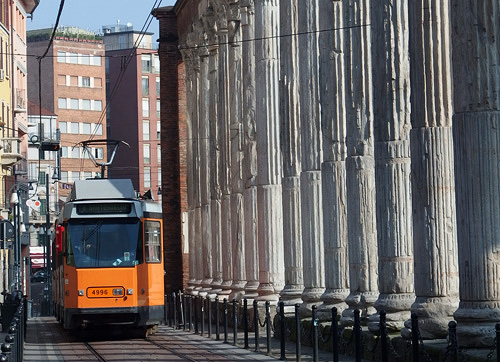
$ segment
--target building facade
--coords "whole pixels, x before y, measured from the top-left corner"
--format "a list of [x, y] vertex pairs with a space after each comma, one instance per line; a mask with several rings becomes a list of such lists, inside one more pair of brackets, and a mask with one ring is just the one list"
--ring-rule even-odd
[[[74, 180], [100, 176], [101, 169], [94, 164], [87, 152], [91, 152], [98, 162], [107, 162], [107, 151], [105, 145], [84, 148], [81, 141], [106, 139], [105, 86], [105, 51], [102, 39], [96, 39], [95, 35], [75, 28], [59, 28], [47, 56], [39, 62], [36, 56], [28, 58], [28, 69], [30, 73], [28, 99], [41, 105], [49, 111], [57, 115], [57, 127], [60, 131], [61, 161], [55, 177], [59, 179], [59, 196], [63, 202], [70, 190]], [[39, 57], [44, 53], [49, 43], [49, 39], [52, 29], [32, 30], [28, 34], [28, 52]]]
[[[499, 225], [498, 157], [499, 151], [498, 42], [500, 9], [494, 1], [478, 4], [462, 0], [429, 7], [425, 1], [366, 1], [178, 0], [175, 6], [157, 9], [154, 13], [160, 22], [160, 53], [163, 77], [172, 82], [162, 85], [162, 107], [172, 112], [162, 117], [162, 131], [168, 127], [180, 138], [170, 152], [179, 158], [162, 163], [165, 171], [176, 165], [182, 181], [182, 163], [185, 156], [187, 189], [177, 185], [163, 211], [186, 215], [187, 233], [178, 227], [173, 234], [180, 246], [185, 237], [189, 252], [187, 289], [193, 294], [254, 298], [259, 301], [282, 299], [288, 306], [300, 302], [303, 315], [308, 315], [313, 304], [326, 313], [334, 306], [342, 311], [342, 323], [351, 323], [354, 309], [361, 309], [363, 321], [375, 330], [380, 312], [386, 311], [389, 328], [401, 330], [413, 311], [418, 314], [422, 336], [432, 338], [444, 336], [449, 321], [455, 318], [460, 346], [490, 346], [494, 344], [495, 323], [500, 322], [500, 285], [497, 278]], [[166, 255], [166, 265], [181, 262], [172, 255]], [[167, 270], [167, 278], [174, 278], [183, 269]], [[163, 150], [176, 138], [164, 140]]]
[[29, 236], [27, 228], [29, 223], [28, 208], [25, 203], [28, 198], [27, 165], [27, 149], [28, 145], [27, 130], [27, 76], [26, 55], [27, 51], [26, 42], [26, 21], [33, 13], [38, 4], [38, 0], [24, 0], [20, 1], [2, 0], [0, 4], [0, 140], [0, 162], [1, 166], [0, 177], [0, 212], [1, 218], [9, 221], [14, 229], [9, 242], [2, 243], [0, 254], [2, 265], [9, 265], [8, 273], [4, 276], [5, 269], [0, 271], [2, 283], [2, 301], [6, 294], [26, 286], [25, 280], [26, 272], [21, 266], [21, 258], [28, 255]]
[[124, 141], [129, 147], [122, 145], [118, 150], [112, 163], [109, 168], [109, 177], [114, 178], [124, 178], [131, 179], [136, 190], [142, 194], [150, 190], [155, 200], [161, 199], [161, 170], [160, 125], [160, 65], [157, 50], [152, 48], [152, 33], [143, 34], [134, 30], [130, 24], [124, 25], [103, 26], [104, 42], [106, 53], [107, 120], [108, 134], [109, 139]]

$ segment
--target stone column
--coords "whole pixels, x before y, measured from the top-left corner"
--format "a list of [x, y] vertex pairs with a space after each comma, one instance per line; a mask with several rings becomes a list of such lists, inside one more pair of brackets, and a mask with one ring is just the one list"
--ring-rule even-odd
[[282, 218], [281, 164], [279, 110], [279, 96], [278, 92], [279, 78], [279, 0], [260, 0], [255, 2], [255, 62], [256, 76], [256, 110], [257, 120], [256, 129], [258, 170], [257, 177], [257, 197], [259, 264], [259, 300], [277, 301], [284, 284], [284, 260]]
[[348, 239], [350, 288], [350, 293], [346, 300], [349, 308], [343, 312], [343, 321], [348, 322], [352, 321], [354, 309], [361, 309], [363, 319], [375, 313], [373, 305], [378, 296], [378, 264], [375, 201], [375, 178], [373, 118], [371, 40], [370, 13], [369, 0], [348, 0], [345, 7], [347, 32], [345, 41], [346, 47], [346, 109], [347, 135], [346, 142], [347, 148], [346, 169], [347, 191]]
[[181, 52], [185, 66], [186, 104], [187, 113], [186, 118], [187, 129], [186, 134], [188, 140], [186, 143], [186, 155], [187, 185], [187, 206], [188, 244], [190, 257], [189, 260], [189, 276], [188, 285], [186, 291], [192, 293], [198, 285], [196, 278], [197, 274], [197, 265], [196, 249], [197, 245], [195, 237], [196, 231], [195, 202], [195, 196], [193, 180], [193, 145], [192, 141], [193, 137], [193, 120], [197, 115], [192, 113], [197, 109], [196, 100], [194, 105], [193, 103], [194, 99], [193, 95], [196, 91], [196, 77], [194, 69], [195, 58], [195, 54], [191, 47], [192, 39], [192, 34], [189, 34], [187, 43], [181, 48]]
[[451, 4], [452, 30], [454, 106], [453, 127], [453, 136], [455, 156], [455, 175], [456, 185], [458, 252], [460, 284], [460, 305], [454, 316], [457, 322], [457, 335], [459, 344], [463, 346], [492, 346], [495, 340], [495, 324], [500, 322], [500, 286], [499, 282], [500, 268], [500, 176], [499, 172], [500, 156], [500, 100], [498, 94], [500, 87], [500, 75], [499, 71], [500, 57], [499, 49], [500, 33], [500, 7], [497, 1], [476, 1], [452, 0]]
[[212, 236], [211, 229], [210, 185], [210, 174], [211, 170], [210, 165], [211, 162], [210, 157], [210, 108], [209, 53], [207, 47], [206, 33], [203, 31], [199, 48], [200, 64], [199, 97], [199, 124], [200, 178], [201, 219], [201, 225], [203, 277], [202, 286], [204, 295], [210, 291], [213, 278]]
[[324, 291], [324, 259], [321, 173], [322, 151], [322, 141], [320, 117], [318, 46], [318, 35], [319, 9], [317, 0], [298, 1], [298, 31], [305, 34], [298, 36], [300, 101], [301, 167], [300, 180], [302, 237], [304, 272], [304, 290], [302, 294], [303, 304], [301, 308], [302, 313], [309, 313], [313, 304], [318, 304]]
[[297, 4], [298, 0], [285, 0], [280, 2], [280, 30], [282, 35], [280, 45], [280, 55], [281, 79], [280, 96], [282, 103], [280, 116], [282, 129], [283, 165], [283, 177], [282, 181], [283, 193], [283, 239], [287, 246], [284, 250], [285, 272], [285, 285], [280, 295], [286, 306], [293, 306], [297, 303], [302, 302], [301, 297], [303, 290], [302, 246], [300, 197], [301, 145], [300, 138], [298, 62], [298, 36], [290, 36], [298, 32]]
[[[449, 27], [449, 1], [442, 2], [439, 7], [427, 0], [409, 2], [411, 89], [411, 156], [415, 291], [416, 298], [410, 309], [419, 316], [419, 328], [423, 338], [444, 338], [447, 334], [448, 324], [458, 305], [458, 268], [456, 239], [455, 192], [453, 146], [451, 129], [452, 105], [451, 53]], [[405, 324], [411, 328], [409, 321]]]
[[255, 109], [256, 105], [255, 92], [256, 87], [255, 82], [255, 43], [253, 40], [255, 37], [255, 24], [254, 20], [255, 12], [253, 0], [241, 0], [240, 3], [242, 14], [241, 22], [242, 32], [242, 84], [243, 92], [242, 109], [243, 131], [243, 151], [244, 209], [245, 221], [244, 226], [245, 236], [245, 269], [247, 282], [244, 289], [245, 293], [245, 298], [249, 299], [257, 297], [257, 289], [259, 285], [259, 276], [258, 269], [259, 261], [258, 257], [257, 198], [256, 177], [257, 173], [256, 128]]
[[218, 104], [217, 102], [218, 116], [217, 122], [220, 133], [219, 146], [221, 156], [220, 171], [219, 178], [220, 176], [222, 198], [221, 203], [221, 224], [222, 256], [223, 260], [222, 267], [223, 274], [222, 291], [220, 294], [229, 296], [231, 291], [233, 268], [233, 256], [231, 238], [231, 184], [230, 171], [231, 163], [229, 118], [230, 108], [229, 68], [228, 59], [229, 54], [228, 35], [227, 7], [224, 1], [216, 2], [217, 28], [217, 36], [219, 47], [218, 82]]
[[231, 192], [231, 234], [233, 258], [233, 278], [231, 288], [232, 292], [230, 300], [243, 298], [244, 293], [243, 289], [246, 283], [245, 262], [245, 241], [243, 183], [242, 165], [243, 151], [242, 96], [242, 58], [240, 18], [239, 2], [234, 0], [229, 3], [228, 14], [229, 23], [228, 26], [229, 31], [228, 38], [230, 44], [229, 51], [229, 63], [230, 113], [229, 111], [231, 166], [230, 172]]
[[218, 126], [218, 87], [219, 83], [218, 72], [219, 57], [217, 41], [215, 15], [212, 7], [208, 7], [203, 16], [207, 38], [209, 57], [209, 107], [210, 141], [209, 145], [210, 149], [210, 203], [212, 246], [213, 272], [213, 280], [211, 286], [212, 290], [210, 296], [214, 298], [216, 294], [221, 292], [222, 276], [222, 243], [221, 220], [221, 194], [220, 171], [221, 157], [219, 145], [220, 141], [220, 130]]
[[[373, 100], [375, 131], [376, 184], [378, 253], [379, 259], [379, 296], [374, 306], [378, 312], [384, 310], [387, 314], [387, 328], [400, 331], [410, 314], [410, 307], [414, 300], [413, 244], [412, 229], [411, 179], [410, 152], [410, 77], [408, 26], [408, 2], [403, 0], [385, 0], [372, 7], [371, 21], [372, 27], [373, 75]], [[370, 330], [379, 330], [379, 315], [371, 319]]]
[[347, 306], [345, 300], [349, 293], [349, 273], [347, 249], [347, 208], [345, 160], [346, 156], [346, 139], [345, 83], [344, 40], [344, 17], [342, 0], [333, 1], [320, 1], [319, 18], [319, 29], [324, 30], [333, 28], [338, 30], [319, 33], [319, 79], [321, 106], [321, 122], [323, 142], [323, 161], [321, 170], [322, 174], [323, 212], [325, 255], [325, 283], [326, 289], [321, 298], [323, 303], [318, 310], [321, 318], [331, 318], [331, 308], [335, 306], [340, 314]]

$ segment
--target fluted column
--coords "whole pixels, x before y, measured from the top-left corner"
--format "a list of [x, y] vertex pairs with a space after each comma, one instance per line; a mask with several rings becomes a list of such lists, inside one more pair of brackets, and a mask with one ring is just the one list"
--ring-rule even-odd
[[452, 0], [451, 4], [452, 24], [454, 108], [453, 125], [453, 135], [455, 156], [458, 252], [460, 283], [460, 305], [454, 315], [457, 322], [457, 335], [459, 344], [465, 346], [492, 346], [495, 340], [495, 323], [500, 322], [500, 287], [499, 283], [500, 267], [500, 168], [500, 100], [498, 94], [500, 87], [500, 76], [498, 68], [500, 61], [499, 45], [500, 37], [500, 4], [496, 1], [476, 1]]
[[333, 1], [320, 1], [320, 8], [319, 29], [324, 30], [334, 28], [339, 30], [319, 33], [319, 49], [320, 53], [319, 76], [321, 107], [321, 119], [323, 143], [322, 183], [325, 256], [325, 291], [321, 297], [323, 303], [318, 310], [322, 318], [331, 318], [331, 307], [336, 307], [340, 313], [347, 308], [345, 300], [349, 293], [349, 274], [347, 248], [347, 208], [345, 160], [346, 156], [346, 132], [345, 89], [344, 34], [342, 30], [344, 24], [343, 3], [339, 0]]
[[[423, 338], [444, 338], [447, 334], [448, 324], [458, 304], [458, 271], [456, 237], [455, 192], [453, 147], [451, 128], [452, 106], [452, 88], [449, 1], [437, 3], [429, 0], [409, 1], [411, 89], [411, 154], [413, 222], [415, 292], [416, 298], [410, 309], [419, 316], [419, 328]], [[409, 329], [411, 324], [407, 322]]]
[[181, 46], [181, 52], [185, 66], [186, 106], [187, 111], [186, 118], [187, 129], [186, 134], [189, 141], [186, 142], [187, 164], [186, 166], [187, 174], [187, 231], [188, 245], [190, 253], [189, 264], [189, 277], [187, 291], [192, 292], [198, 286], [196, 278], [197, 274], [197, 270], [196, 249], [197, 245], [196, 240], [195, 189], [193, 182], [193, 146], [192, 142], [193, 134], [193, 110], [197, 108], [197, 105], [192, 103], [194, 99], [193, 95], [196, 91], [195, 83], [196, 83], [194, 67], [195, 57], [189, 42]]
[[280, 27], [282, 35], [280, 45], [280, 58], [281, 78], [280, 97], [282, 101], [281, 113], [283, 156], [283, 177], [282, 181], [283, 193], [283, 239], [287, 246], [284, 250], [285, 270], [285, 285], [281, 293], [281, 298], [287, 306], [292, 306], [302, 301], [301, 296], [304, 287], [303, 282], [303, 274], [301, 220], [300, 193], [301, 149], [299, 115], [300, 110], [299, 105], [298, 58], [298, 36], [289, 36], [298, 32], [297, 2], [301, 0], [285, 0], [280, 2]]
[[230, 110], [229, 115], [230, 133], [231, 171], [231, 232], [233, 259], [233, 278], [231, 287], [232, 293], [229, 300], [237, 299], [241, 299], [244, 294], [244, 288], [246, 283], [245, 262], [245, 243], [243, 181], [242, 165], [243, 153], [242, 90], [242, 65], [241, 30], [240, 25], [241, 19], [240, 15], [239, 2], [233, 0], [230, 4], [228, 10], [229, 27], [228, 39], [230, 44], [229, 51], [229, 64]]
[[278, 92], [279, 74], [279, 0], [260, 0], [255, 2], [255, 24], [256, 94], [256, 110], [257, 120], [256, 129], [258, 170], [257, 177], [257, 197], [259, 261], [259, 268], [260, 284], [258, 290], [260, 300], [277, 301], [284, 283], [282, 211], [281, 180], [281, 167], [279, 107], [279, 96]]
[[310, 311], [312, 305], [319, 303], [324, 290], [324, 255], [321, 174], [322, 150], [322, 142], [320, 116], [318, 46], [318, 29], [319, 17], [318, 0], [298, 1], [298, 32], [306, 34], [298, 36], [300, 95], [300, 124], [301, 146], [301, 168], [300, 179], [303, 259], [304, 271], [304, 290], [302, 295], [303, 304], [301, 309], [303, 313]]
[[203, 278], [202, 284], [203, 290], [203, 296], [210, 291], [213, 278], [213, 267], [211, 221], [210, 192], [210, 123], [209, 112], [210, 108], [209, 53], [207, 47], [206, 33], [203, 31], [199, 48], [200, 64], [199, 97], [199, 125], [200, 179], [201, 219], [201, 226]]
[[352, 320], [354, 309], [361, 309], [363, 319], [375, 312], [373, 305], [378, 296], [378, 266], [375, 197], [375, 172], [374, 153], [372, 76], [371, 48], [370, 5], [368, 0], [347, 0], [345, 9], [347, 22], [346, 27], [346, 84], [347, 148], [346, 169], [347, 191], [348, 239], [350, 293], [346, 300], [349, 308], [343, 312], [343, 321], [348, 322]]
[[257, 202], [257, 191], [256, 184], [257, 166], [256, 135], [256, 120], [255, 109], [256, 105], [255, 94], [255, 41], [249, 41], [254, 39], [255, 29], [254, 15], [254, 0], [240, 0], [242, 15], [242, 19], [241, 23], [242, 31], [242, 66], [243, 70], [242, 83], [243, 92], [242, 109], [243, 131], [243, 168], [244, 192], [243, 190], [245, 222], [244, 224], [245, 240], [245, 269], [247, 282], [244, 289], [246, 299], [257, 297], [257, 289], [259, 285], [259, 275], [258, 271], [259, 263], [258, 255]]
[[231, 164], [229, 115], [230, 111], [229, 65], [228, 60], [229, 55], [228, 34], [227, 7], [224, 0], [216, 2], [217, 28], [217, 37], [219, 46], [218, 71], [219, 80], [218, 87], [219, 94], [217, 107], [218, 109], [218, 124], [220, 132], [219, 145], [221, 156], [220, 172], [221, 192], [222, 196], [221, 205], [221, 224], [222, 256], [223, 260], [222, 269], [223, 275], [222, 290], [221, 294], [226, 295], [230, 295], [232, 282], [233, 270], [233, 256], [231, 236], [231, 181], [230, 170]]
[[[408, 317], [414, 298], [413, 252], [410, 159], [410, 80], [408, 22], [408, 2], [404, 0], [385, 0], [373, 7], [371, 16], [373, 47], [373, 95], [375, 134], [376, 182], [378, 254], [379, 258], [379, 296], [374, 305], [378, 312], [384, 310], [387, 314], [387, 328], [400, 331]], [[379, 320], [378, 315], [371, 319], [370, 329], [379, 330]]]
[[209, 145], [210, 149], [210, 203], [211, 225], [212, 242], [213, 278], [211, 285], [211, 297], [215, 297], [215, 295], [221, 291], [222, 277], [222, 243], [221, 220], [221, 196], [220, 171], [221, 156], [219, 147], [220, 137], [220, 130], [218, 126], [218, 89], [219, 85], [218, 70], [219, 57], [216, 30], [216, 21], [213, 9], [209, 6], [203, 16], [204, 27], [206, 32], [209, 55], [209, 121], [210, 141]]

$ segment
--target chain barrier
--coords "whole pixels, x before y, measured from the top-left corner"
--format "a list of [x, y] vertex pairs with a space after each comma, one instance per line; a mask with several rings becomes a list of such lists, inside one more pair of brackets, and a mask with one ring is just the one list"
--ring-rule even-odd
[[[256, 301], [254, 299], [254, 319], [250, 318], [246, 299], [243, 300], [243, 318], [238, 322], [239, 307], [237, 300], [233, 299], [233, 310], [234, 338], [233, 345], [236, 345], [237, 337], [238, 323], [241, 323], [245, 333], [244, 339], [245, 343], [243, 348], [248, 349], [248, 332], [251, 326], [255, 331], [255, 351], [259, 353], [259, 328], [266, 328], [267, 340], [267, 354], [271, 353], [270, 339], [272, 333], [276, 333], [276, 328], [280, 327], [280, 334], [281, 360], [285, 359], [285, 343], [287, 336], [291, 337], [295, 332], [296, 338], [296, 361], [301, 361], [301, 338], [305, 338], [313, 342], [313, 359], [317, 360], [319, 343], [326, 344], [333, 342], [333, 361], [338, 362], [338, 351], [350, 352], [356, 354], [356, 360], [361, 360], [361, 354], [363, 350], [371, 354], [373, 359], [377, 359], [376, 352], [380, 342], [382, 350], [382, 361], [387, 361], [390, 354], [392, 360], [405, 360], [410, 358], [414, 361], [419, 361], [421, 355], [426, 362], [433, 362], [418, 328], [418, 316], [412, 312], [412, 320], [411, 339], [407, 339], [405, 351], [397, 351], [389, 336], [384, 311], [380, 311], [380, 332], [374, 340], [373, 344], [367, 342], [366, 338], [362, 338], [362, 329], [360, 321], [360, 311], [356, 309], [354, 313], [354, 323], [351, 334], [346, 338], [348, 328], [338, 328], [337, 309], [332, 307], [332, 317], [330, 329], [325, 333], [328, 327], [321, 329], [316, 312], [316, 306], [312, 307], [313, 314], [310, 327], [306, 327], [301, 321], [299, 312], [300, 304], [295, 304], [295, 331], [287, 321], [284, 311], [284, 304], [281, 300], [273, 323], [271, 319], [270, 302], [265, 302], [265, 317], [263, 322], [259, 315]], [[196, 296], [191, 296], [180, 291], [165, 295], [165, 321], [170, 327], [192, 331], [196, 334], [206, 335], [211, 339], [212, 325], [212, 302], [208, 296], [205, 304], [205, 300]], [[458, 346], [456, 330], [457, 324], [454, 320], [448, 323], [448, 341], [445, 352], [440, 361], [445, 362], [452, 361], [471, 362], [470, 356], [466, 348]], [[485, 362], [497, 360], [500, 355], [500, 349], [498, 345], [500, 333], [500, 323], [496, 323], [495, 328], [495, 336], [493, 345], [489, 347]], [[224, 299], [223, 311], [224, 343], [227, 343], [227, 333], [228, 301]], [[220, 332], [219, 301], [217, 295], [214, 300], [215, 308], [215, 314], [216, 338]], [[413, 346], [413, 357], [409, 357], [409, 351]], [[201, 332], [198, 328], [200, 321], [197, 317], [201, 317]], [[208, 329], [204, 329], [206, 320]]]
[[492, 360], [493, 355], [495, 354], [495, 351], [497, 351], [497, 361], [500, 356], [500, 351], [497, 350], [498, 337], [500, 333], [500, 323], [497, 323], [495, 327], [495, 336], [494, 343], [489, 352], [485, 361], [486, 362]]
[[[418, 318], [417, 321], [417, 327], [416, 329], [417, 333], [418, 345], [420, 345], [421, 349], [421, 353], [423, 354], [426, 361], [427, 362], [433, 362], [427, 350], [426, 349], [424, 342], [421, 336], [420, 331], [418, 327]], [[412, 313], [412, 317], [413, 319], [413, 315]], [[413, 329], [412, 332], [413, 334]]]

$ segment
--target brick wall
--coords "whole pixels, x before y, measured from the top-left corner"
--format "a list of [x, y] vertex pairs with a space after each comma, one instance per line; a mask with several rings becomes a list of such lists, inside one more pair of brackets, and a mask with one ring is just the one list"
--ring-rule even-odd
[[185, 86], [183, 80], [183, 67], [181, 57], [178, 51], [177, 19], [172, 7], [164, 7], [155, 10], [153, 14], [159, 21], [160, 41], [159, 48], [160, 63], [161, 134], [162, 170], [162, 200], [164, 227], [165, 292], [177, 291], [185, 287], [189, 274], [189, 255], [183, 253], [182, 227], [182, 213], [186, 208], [186, 147]]

